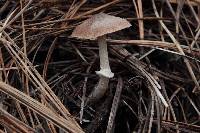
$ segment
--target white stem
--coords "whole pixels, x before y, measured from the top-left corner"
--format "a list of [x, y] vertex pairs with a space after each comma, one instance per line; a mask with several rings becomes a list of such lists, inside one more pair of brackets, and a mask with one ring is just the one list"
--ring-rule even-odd
[[106, 35], [102, 35], [104, 36], [98, 37], [97, 41], [98, 39], [99, 50], [100, 64], [100, 68], [103, 69], [109, 69], [110, 71], [110, 68], [108, 56], [107, 46], [106, 39]]
[[92, 100], [97, 100], [104, 96], [105, 92], [107, 91], [109, 82], [109, 78], [112, 78], [114, 75], [111, 71], [109, 63], [107, 47], [106, 39], [106, 35], [102, 36], [97, 38], [99, 47], [100, 67], [100, 71], [95, 72], [100, 76], [100, 77], [99, 81], [97, 85], [89, 97]]
[[98, 37], [97, 41], [98, 40], [99, 49], [100, 65], [100, 71], [95, 72], [100, 76], [103, 76], [108, 78], [112, 78], [114, 75], [111, 71], [109, 63], [108, 53], [106, 39], [106, 35], [102, 35], [104, 36]]

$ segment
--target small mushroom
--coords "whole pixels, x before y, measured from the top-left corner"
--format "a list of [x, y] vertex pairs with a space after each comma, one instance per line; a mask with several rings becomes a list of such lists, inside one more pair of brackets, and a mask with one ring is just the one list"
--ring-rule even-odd
[[81, 39], [91, 39], [89, 40], [97, 39], [99, 47], [100, 67], [100, 71], [96, 71], [96, 74], [98, 74], [100, 78], [98, 84], [95, 88], [93, 92], [90, 94], [89, 98], [95, 100], [100, 99], [105, 93], [108, 88], [109, 79], [113, 77], [114, 75], [111, 70], [110, 67], [109, 63], [107, 47], [106, 38], [106, 34], [111, 33], [130, 27], [131, 25], [127, 20], [117, 17], [105, 14], [106, 13], [101, 13], [94, 15], [90, 18], [86, 20], [81, 24], [76, 27], [71, 36], [74, 37]]

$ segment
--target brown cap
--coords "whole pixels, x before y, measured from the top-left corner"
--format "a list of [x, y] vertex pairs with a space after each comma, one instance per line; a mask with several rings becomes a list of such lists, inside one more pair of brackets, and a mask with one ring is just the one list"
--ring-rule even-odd
[[71, 36], [74, 37], [82, 39], [95, 39], [100, 36], [110, 33], [115, 32], [129, 27], [132, 25], [125, 19], [124, 19], [117, 17], [105, 14], [106, 13], [101, 13], [94, 15], [90, 18], [86, 20], [81, 24], [76, 27]]

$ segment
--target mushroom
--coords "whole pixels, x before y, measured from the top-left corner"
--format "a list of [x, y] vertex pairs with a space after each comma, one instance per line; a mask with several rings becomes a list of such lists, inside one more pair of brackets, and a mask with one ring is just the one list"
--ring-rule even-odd
[[97, 39], [99, 47], [100, 67], [100, 71], [96, 71], [96, 74], [100, 77], [99, 81], [97, 85], [91, 94], [90, 93], [89, 99], [91, 99], [95, 100], [99, 99], [104, 95], [108, 88], [109, 79], [113, 77], [114, 77], [114, 73], [111, 71], [109, 63], [107, 47], [106, 38], [106, 34], [111, 33], [130, 27], [131, 25], [127, 20], [117, 17], [105, 14], [106, 13], [101, 13], [94, 15], [90, 18], [86, 20], [81, 24], [76, 27], [71, 36], [74, 37], [81, 39], [88, 39], [92, 40]]

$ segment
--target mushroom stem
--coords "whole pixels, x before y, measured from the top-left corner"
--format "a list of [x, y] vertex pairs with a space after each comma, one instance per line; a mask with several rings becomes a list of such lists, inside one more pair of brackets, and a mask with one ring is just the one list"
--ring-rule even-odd
[[105, 92], [107, 91], [109, 82], [109, 78], [101, 76], [100, 77], [99, 81], [97, 85], [92, 92], [89, 97], [90, 100], [95, 101], [99, 99], [104, 96]]
[[106, 39], [106, 35], [105, 35], [98, 37], [97, 41], [98, 39], [99, 50], [100, 64], [100, 68], [103, 69], [109, 69], [110, 71], [110, 68], [108, 56], [107, 46]]
[[100, 76], [106, 77], [108, 78], [112, 78], [114, 75], [111, 71], [109, 63], [108, 54], [106, 39], [106, 35], [102, 35], [104, 36], [101, 36], [97, 38], [99, 47], [99, 51], [100, 63], [100, 71], [95, 72]]
[[96, 71], [97, 75], [99, 75], [100, 78], [98, 83], [97, 85], [89, 97], [89, 98], [93, 100], [97, 100], [104, 96], [105, 92], [107, 91], [109, 82], [109, 78], [112, 78], [114, 75], [111, 71], [109, 63], [107, 47], [106, 39], [106, 35], [102, 35], [104, 36], [98, 37], [97, 41], [98, 40], [99, 49], [100, 65], [100, 71]]

